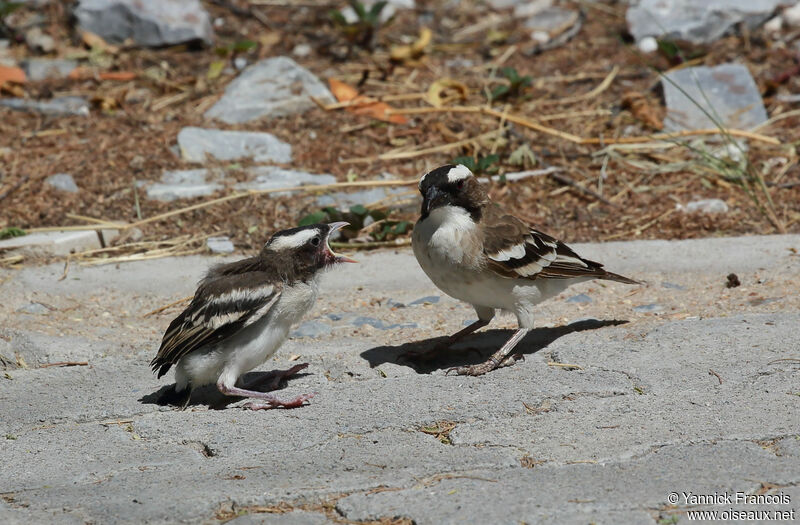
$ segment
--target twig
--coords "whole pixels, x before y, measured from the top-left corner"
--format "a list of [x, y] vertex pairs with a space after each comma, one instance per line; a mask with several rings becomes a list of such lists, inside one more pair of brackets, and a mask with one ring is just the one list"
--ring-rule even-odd
[[43, 364], [39, 366], [39, 368], [60, 367], [83, 366], [88, 366], [89, 363], [85, 361], [65, 361], [61, 362], [56, 362]]
[[23, 175], [20, 179], [7, 190], [0, 195], [0, 201], [1, 201], [14, 191], [16, 190], [29, 180], [29, 175]]
[[603, 80], [600, 84], [590, 91], [584, 94], [575, 96], [552, 100], [545, 100], [537, 101], [533, 106], [567, 104], [594, 98], [608, 88], [616, 77], [619, 72], [619, 66], [615, 65], [612, 70]]
[[675, 212], [675, 208], [673, 208], [658, 216], [649, 222], [642, 226], [632, 230], [611, 235], [602, 239], [604, 241], [606, 241], [633, 234], [634, 235], [638, 235], [655, 224], [662, 219], [670, 215]]
[[68, 272], [70, 264], [71, 259], [71, 255], [68, 255], [66, 260], [65, 263], [62, 275], [58, 280], [58, 281], [62, 281], [66, 279]]
[[412, 158], [427, 155], [433, 153], [440, 153], [463, 146], [472, 142], [492, 137], [503, 131], [503, 130], [496, 129], [479, 135], [458, 141], [434, 147], [417, 150], [406, 151], [385, 153], [378, 156], [347, 159], [341, 161], [342, 164], [362, 163], [369, 163], [378, 160], [391, 160]]
[[169, 308], [177, 305], [191, 300], [195, 296], [187, 296], [151, 311], [147, 313], [142, 316], [144, 318], [160, 313]]
[[724, 382], [723, 381], [720, 375], [712, 369], [709, 369], [708, 373], [711, 375], [715, 376], [718, 380], [720, 385]]
[[566, 184], [579, 190], [612, 207], [618, 206], [614, 203], [613, 203], [598, 193], [578, 183], [567, 176], [556, 173], [551, 173], [552, 178], [564, 184]]

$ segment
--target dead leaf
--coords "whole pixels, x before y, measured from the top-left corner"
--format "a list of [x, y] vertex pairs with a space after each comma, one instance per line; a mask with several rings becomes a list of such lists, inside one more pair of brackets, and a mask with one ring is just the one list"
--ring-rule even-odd
[[662, 112], [660, 107], [657, 108], [652, 104], [648, 100], [643, 94], [633, 91], [629, 91], [622, 96], [622, 107], [630, 110], [633, 116], [649, 127], [656, 130], [663, 130], [663, 125]]
[[86, 46], [93, 49], [98, 49], [113, 54], [120, 52], [118, 47], [107, 43], [103, 38], [98, 35], [88, 31], [83, 31], [81, 34], [81, 38]]
[[424, 55], [426, 47], [429, 45], [432, 39], [432, 31], [426, 27], [420, 29], [419, 38], [413, 43], [409, 45], [393, 46], [390, 51], [390, 56], [391, 60], [399, 62], [411, 62], [416, 61]]
[[20, 84], [25, 83], [27, 79], [24, 71], [20, 68], [16, 67], [4, 66], [0, 65], [0, 86], [2, 86], [7, 82], [11, 82]]
[[98, 75], [99, 79], [104, 80], [125, 81], [129, 81], [133, 80], [137, 77], [136, 73], [128, 71], [116, 71], [114, 72], [103, 72]]
[[355, 114], [366, 115], [380, 120], [397, 124], [407, 124], [407, 118], [402, 115], [390, 114], [386, 113], [393, 108], [384, 102], [376, 101], [366, 96], [358, 95], [358, 91], [354, 87], [332, 78], [329, 78], [329, 85], [332, 92], [339, 102], [351, 102], [354, 104], [345, 108], [346, 110]]
[[465, 101], [469, 93], [468, 87], [463, 83], [450, 78], [441, 78], [432, 83], [427, 92], [427, 99], [430, 104], [436, 107], [442, 107], [446, 101], [453, 100], [453, 96]]

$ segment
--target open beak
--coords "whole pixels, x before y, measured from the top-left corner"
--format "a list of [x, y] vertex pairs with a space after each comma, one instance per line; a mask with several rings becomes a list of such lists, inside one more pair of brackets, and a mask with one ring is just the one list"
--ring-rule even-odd
[[344, 262], [355, 263], [359, 262], [346, 256], [335, 253], [331, 248], [329, 244], [331, 234], [345, 226], [349, 226], [349, 222], [335, 222], [327, 224], [330, 228], [326, 241], [327, 256], [330, 260], [330, 264]]

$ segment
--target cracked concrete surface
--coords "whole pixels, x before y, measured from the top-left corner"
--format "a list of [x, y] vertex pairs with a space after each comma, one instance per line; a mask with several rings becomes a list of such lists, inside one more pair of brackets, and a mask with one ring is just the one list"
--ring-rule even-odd
[[[325, 276], [322, 296], [308, 319], [325, 328], [325, 334], [289, 340], [261, 371], [307, 361], [311, 366], [284, 386], [286, 396], [311, 391], [319, 393], [302, 409], [249, 412], [209, 388], [199, 392], [186, 412], [155, 403], [169, 381], [157, 381], [146, 366], [177, 307], [145, 315], [190, 293], [208, 265], [221, 259], [194, 257], [71, 269], [62, 281], [63, 265], [0, 271], [0, 358], [0, 523], [132, 523], [213, 522], [297, 524], [350, 523], [671, 523], [687, 521], [687, 509], [800, 510], [800, 337], [800, 235], [670, 242], [650, 241], [575, 246], [580, 254], [604, 262], [610, 270], [646, 281], [645, 287], [584, 283], [541, 305], [538, 328], [520, 343], [525, 359], [479, 378], [444, 376], [447, 367], [480, 361], [509, 336], [515, 322], [505, 316], [433, 362], [411, 363], [401, 357], [406, 351], [425, 348], [475, 317], [469, 307], [443, 296], [422, 274], [408, 250], [360, 255], [361, 265], [349, 265]], [[693, 493], [785, 494], [791, 501], [785, 505], [671, 505], [668, 494]], [[743, 286], [726, 289], [726, 274], [736, 272]], [[359, 316], [381, 321], [354, 325]], [[590, 302], [566, 301], [584, 293]]]

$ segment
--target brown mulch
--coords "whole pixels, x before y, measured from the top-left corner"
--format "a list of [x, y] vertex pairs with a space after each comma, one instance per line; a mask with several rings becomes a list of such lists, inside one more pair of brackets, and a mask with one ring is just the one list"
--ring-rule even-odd
[[[90, 117], [47, 117], [0, 108], [0, 227], [30, 228], [82, 224], [67, 213], [129, 223], [214, 197], [164, 203], [147, 200], [135, 182], [158, 180], [164, 170], [197, 168], [175, 155], [176, 134], [184, 125], [271, 132], [293, 145], [294, 167], [314, 173], [332, 173], [340, 180], [371, 180], [384, 171], [409, 180], [460, 155], [499, 154], [499, 173], [523, 170], [509, 163], [510, 153], [527, 144], [539, 160], [535, 168], [558, 165], [562, 179], [546, 176], [493, 186], [492, 194], [503, 206], [545, 231], [569, 241], [652, 238], [672, 239], [727, 235], [776, 233], [782, 230], [737, 185], [687, 149], [606, 152], [598, 145], [579, 145], [513, 123], [501, 144], [473, 143], [459, 149], [407, 159], [351, 163], [349, 159], [374, 156], [399, 148], [426, 148], [466, 139], [498, 128], [499, 119], [481, 114], [437, 113], [410, 115], [408, 125], [388, 124], [345, 111], [312, 110], [302, 115], [231, 126], [205, 120], [202, 113], [218, 98], [234, 74], [207, 79], [210, 64], [221, 57], [214, 49], [192, 49], [184, 46], [155, 50], [123, 48], [95, 71], [135, 72], [135, 80], [63, 79], [23, 84], [14, 88], [27, 98], [86, 95], [94, 104]], [[471, 88], [464, 105], [485, 105], [484, 90], [500, 83], [491, 79], [487, 65], [507, 56], [502, 65], [532, 77], [533, 85], [524, 95], [492, 106], [534, 120], [566, 112], [566, 117], [540, 121], [546, 126], [582, 137], [647, 136], [664, 113], [656, 72], [676, 66], [678, 59], [662, 54], [642, 56], [625, 37], [624, 4], [586, 4], [582, 29], [567, 45], [540, 52], [517, 22], [507, 21], [455, 41], [453, 35], [487, 18], [486, 8], [465, 1], [455, 10], [445, 9], [444, 2], [418, 2], [417, 12], [400, 12], [393, 23], [379, 31], [375, 52], [347, 48], [328, 18], [328, 8], [255, 6], [266, 21], [237, 15], [222, 2], [205, 2], [208, 11], [225, 22], [215, 29], [219, 48], [244, 40], [259, 43], [254, 49], [237, 54], [251, 63], [266, 56], [291, 55], [296, 44], [310, 44], [312, 55], [295, 59], [323, 79], [333, 77], [358, 87], [363, 94], [374, 96], [426, 92], [431, 83], [443, 77], [454, 78]], [[143, 239], [158, 240], [185, 234], [228, 234], [240, 248], [255, 248], [275, 229], [290, 227], [316, 208], [313, 196], [272, 197], [260, 195], [211, 206], [143, 226]], [[757, 81], [770, 118], [797, 108], [779, 101], [777, 94], [800, 92], [797, 53], [790, 52], [792, 41], [781, 45], [759, 32], [725, 37], [711, 46], [680, 46], [693, 65], [737, 61], [747, 64]], [[769, 187], [777, 221], [785, 232], [800, 232], [800, 183], [796, 146], [800, 138], [800, 117], [794, 115], [758, 131], [781, 141], [781, 147], [749, 140], [748, 159], [768, 184], [781, 174], [777, 186]], [[53, 3], [42, 12], [51, 20], [46, 29], [60, 43], [59, 56], [86, 50], [61, 3]], [[417, 38], [421, 14], [433, 32], [433, 44], [418, 64], [391, 64], [388, 48]], [[721, 198], [731, 207], [729, 213], [713, 215], [674, 213], [676, 205], [698, 198]], [[82, 191], [75, 195], [60, 193], [42, 183], [54, 173], [71, 173]], [[599, 85], [615, 65], [620, 69], [610, 86], [598, 95], [565, 104], [556, 99], [586, 94]], [[422, 101], [390, 102], [394, 108], [430, 107]], [[30, 54], [22, 43], [11, 48], [17, 59]], [[233, 177], [241, 177], [245, 161], [232, 168]], [[395, 211], [396, 218], [415, 219], [410, 212]], [[565, 184], [564, 176], [593, 193]], [[678, 166], [669, 172], [657, 169], [672, 164]], [[571, 115], [592, 110], [594, 115]]]

